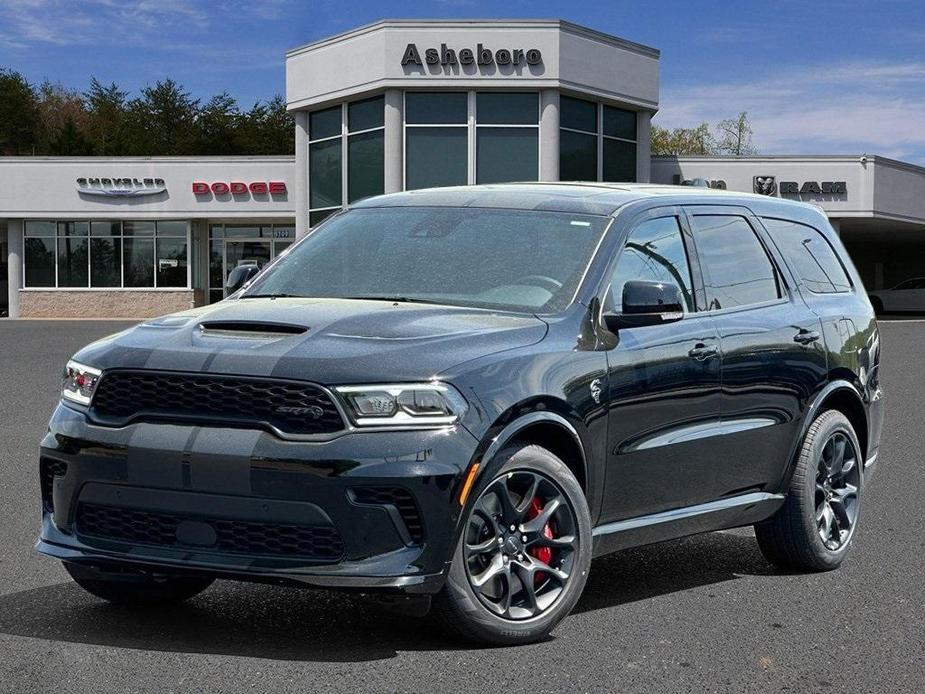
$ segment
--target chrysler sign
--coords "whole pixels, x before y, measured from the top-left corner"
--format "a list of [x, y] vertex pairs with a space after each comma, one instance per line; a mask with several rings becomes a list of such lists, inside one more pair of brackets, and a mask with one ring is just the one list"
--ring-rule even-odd
[[110, 197], [137, 197], [154, 195], [166, 192], [165, 179], [159, 178], [96, 177], [81, 177], [76, 179], [77, 190], [81, 194], [86, 195]]

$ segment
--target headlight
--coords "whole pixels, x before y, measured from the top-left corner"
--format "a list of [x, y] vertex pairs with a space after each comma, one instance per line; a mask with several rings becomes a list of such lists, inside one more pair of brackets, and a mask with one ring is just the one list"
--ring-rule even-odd
[[465, 399], [451, 385], [439, 383], [355, 386], [343, 386], [336, 389], [346, 403], [352, 419], [358, 427], [425, 425], [431, 426], [455, 424], [461, 419], [467, 408]]
[[95, 389], [99, 381], [101, 374], [100, 370], [86, 366], [74, 361], [69, 361], [64, 372], [62, 391], [62, 397], [69, 400], [86, 405], [90, 403]]

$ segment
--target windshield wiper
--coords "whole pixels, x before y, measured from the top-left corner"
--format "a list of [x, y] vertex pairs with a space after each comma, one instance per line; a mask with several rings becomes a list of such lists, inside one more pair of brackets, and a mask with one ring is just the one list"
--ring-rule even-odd
[[364, 296], [354, 296], [338, 297], [349, 300], [358, 300], [379, 301], [401, 303], [439, 304], [439, 302], [418, 298], [399, 296], [375, 295], [368, 295]]
[[268, 298], [272, 299], [277, 298], [307, 298], [300, 295], [297, 295], [285, 293], [264, 293], [260, 294], [245, 294], [240, 297], [241, 299], [256, 298]]

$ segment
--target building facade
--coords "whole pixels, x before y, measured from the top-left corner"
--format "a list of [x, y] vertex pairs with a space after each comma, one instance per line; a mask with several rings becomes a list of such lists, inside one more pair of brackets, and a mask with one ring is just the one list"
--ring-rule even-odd
[[266, 264], [321, 221], [356, 200], [372, 195], [435, 186], [538, 180], [624, 181], [703, 184], [806, 201], [822, 206], [838, 230], [869, 288], [889, 287], [911, 277], [925, 277], [925, 168], [873, 156], [650, 157], [650, 122], [659, 105], [659, 53], [655, 49], [566, 22], [551, 20], [458, 21], [386, 20], [292, 50], [286, 56], [287, 103], [295, 119], [295, 157], [0, 158], [0, 317], [149, 317], [223, 299], [226, 275], [240, 263]]
[[184, 309], [222, 298], [224, 279], [230, 269], [243, 262], [267, 263], [296, 239], [291, 187], [295, 160], [291, 157], [58, 158], [0, 157], [0, 247], [6, 261], [2, 274], [5, 284], [0, 290], [0, 311], [15, 317], [145, 317]]
[[659, 51], [560, 20], [471, 21], [387, 20], [295, 49], [286, 55], [287, 103], [296, 120], [296, 223], [299, 234], [356, 199], [370, 195], [435, 186], [542, 180], [648, 181], [650, 163], [649, 126], [658, 105]]
[[910, 278], [925, 277], [925, 168], [879, 156], [863, 155], [818, 156], [759, 156], [739, 158], [721, 157], [654, 157], [652, 161], [652, 182], [673, 184], [693, 182], [737, 191], [770, 195], [814, 204], [823, 209], [840, 235], [868, 290], [890, 288]]
[[25, 317], [146, 317], [222, 299], [224, 278], [237, 263], [267, 263], [299, 236], [354, 200], [378, 194], [434, 186], [525, 180], [648, 181], [650, 161], [649, 122], [658, 105], [659, 51], [570, 23], [547, 20], [463, 21], [386, 20], [295, 49], [286, 55], [287, 102], [295, 120], [295, 157], [116, 158], [0, 158], [0, 253], [6, 261], [0, 280], [0, 314]]

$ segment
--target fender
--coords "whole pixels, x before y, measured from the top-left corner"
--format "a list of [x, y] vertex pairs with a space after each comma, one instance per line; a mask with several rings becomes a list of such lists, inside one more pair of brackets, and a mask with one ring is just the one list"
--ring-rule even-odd
[[576, 444], [580, 452], [582, 472], [585, 480], [588, 481], [587, 457], [581, 438], [574, 426], [566, 419], [557, 413], [546, 411], [534, 411], [521, 416], [509, 423], [497, 434], [492, 438], [488, 447], [475, 459], [480, 461], [482, 467], [479, 476], [486, 469], [500, 450], [509, 442], [514, 439], [519, 432], [532, 425], [542, 422], [555, 424], [567, 431]]
[[811, 424], [822, 408], [823, 402], [833, 393], [842, 390], [848, 391], [855, 397], [865, 410], [864, 399], [856, 386], [847, 380], [837, 379], [830, 382], [818, 392], [807, 409], [800, 427], [799, 434], [791, 448], [785, 475], [781, 482], [781, 491], [787, 490], [795, 467], [798, 452]]
[[[466, 469], [476, 462], [480, 464], [475, 480], [474, 488], [485, 476], [486, 472], [496, 461], [497, 454], [525, 428], [541, 422], [555, 424], [573, 438], [580, 452], [582, 471], [588, 481], [587, 457], [585, 449], [577, 429], [564, 417], [554, 412], [544, 410], [529, 412], [516, 418], [491, 437], [483, 440], [477, 449]], [[470, 494], [464, 507], [458, 509], [453, 519], [455, 527], [450, 545], [450, 553], [445, 561], [450, 562], [463, 528], [463, 520], [466, 511], [474, 501], [476, 494]], [[454, 498], [458, 498], [461, 486], [454, 492]], [[585, 490], [587, 495], [591, 490]]]

